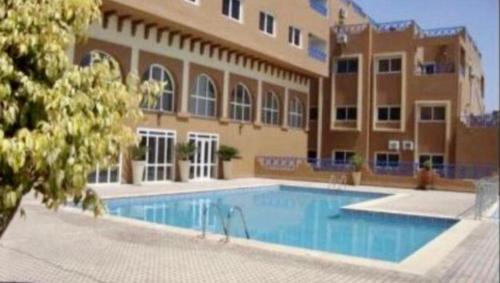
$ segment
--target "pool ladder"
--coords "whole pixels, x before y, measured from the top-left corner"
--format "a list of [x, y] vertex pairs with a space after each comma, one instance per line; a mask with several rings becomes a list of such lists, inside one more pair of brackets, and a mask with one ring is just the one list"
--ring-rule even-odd
[[211, 203], [207, 203], [203, 208], [202, 221], [202, 233], [201, 237], [204, 238], [206, 237], [207, 217], [208, 211], [211, 207], [215, 208], [216, 213], [221, 223], [225, 237], [224, 242], [229, 242], [230, 238], [231, 220], [236, 212], [240, 217], [241, 222], [244, 228], [245, 235], [247, 239], [250, 239], [250, 235], [248, 230], [247, 225], [242, 208], [238, 206], [232, 206], [229, 211], [225, 220], [224, 218], [220, 204]]

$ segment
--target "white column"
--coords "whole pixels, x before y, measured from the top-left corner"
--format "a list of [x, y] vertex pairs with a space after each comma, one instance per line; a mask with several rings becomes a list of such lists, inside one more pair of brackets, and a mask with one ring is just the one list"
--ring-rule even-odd
[[75, 58], [74, 59], [75, 51], [75, 44], [73, 43], [71, 43], [66, 50], [66, 52], [65, 52], [68, 58], [70, 63], [78, 64], [76, 63], [78, 62], [74, 62]]
[[131, 51], [131, 59], [130, 72], [135, 74], [138, 75], [139, 57], [139, 50], [137, 47], [133, 47]]
[[181, 98], [181, 107], [180, 111], [179, 116], [189, 116], [188, 106], [189, 96], [190, 71], [190, 64], [189, 60], [184, 60], [183, 63], [182, 87]]
[[[320, 159], [322, 155], [321, 154], [322, 142], [323, 120], [323, 98], [324, 94], [323, 87], [323, 78], [319, 78], [318, 81], [318, 104], [317, 108], [318, 113], [317, 124], [317, 158]], [[331, 98], [334, 99], [334, 97]]]
[[289, 100], [289, 89], [287, 88], [285, 88], [284, 102], [283, 109], [283, 119], [282, 128], [287, 129], [288, 129], [288, 118]]
[[259, 79], [258, 82], [257, 94], [256, 101], [255, 110], [256, 108], [255, 117], [255, 124], [257, 125], [261, 125], [262, 119], [262, 103], [263, 91], [262, 80]]
[[228, 110], [229, 104], [229, 96], [230, 88], [229, 90], [230, 73], [228, 70], [224, 70], [224, 75], [222, 99], [222, 120], [228, 120], [229, 118], [229, 114]]

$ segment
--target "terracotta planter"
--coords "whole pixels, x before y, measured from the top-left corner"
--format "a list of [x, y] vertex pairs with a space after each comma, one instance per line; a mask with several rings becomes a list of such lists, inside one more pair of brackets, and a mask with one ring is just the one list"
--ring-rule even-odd
[[228, 180], [232, 178], [232, 161], [223, 161], [223, 178], [226, 180]]
[[353, 185], [355, 186], [359, 186], [361, 184], [362, 172], [352, 172], [351, 175], [352, 175]]
[[179, 170], [180, 178], [181, 182], [187, 182], [189, 181], [189, 177], [190, 161], [188, 160], [179, 160], [178, 162], [179, 166]]
[[133, 184], [136, 185], [141, 185], [143, 180], [144, 172], [145, 167], [146, 163], [145, 161], [132, 161], [133, 180]]
[[424, 190], [426, 190], [431, 189], [434, 183], [435, 175], [433, 170], [430, 170], [422, 169], [419, 174], [419, 183], [418, 188]]

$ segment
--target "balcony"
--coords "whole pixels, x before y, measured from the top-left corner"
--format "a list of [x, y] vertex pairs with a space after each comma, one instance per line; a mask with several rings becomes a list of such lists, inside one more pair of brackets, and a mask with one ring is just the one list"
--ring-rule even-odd
[[323, 16], [327, 17], [328, 15], [328, 10], [327, 5], [325, 0], [310, 0], [309, 2], [311, 8]]
[[438, 64], [432, 63], [429, 63], [425, 64], [419, 64], [418, 68], [417, 69], [417, 75], [429, 75], [446, 74], [450, 74], [455, 73], [455, 65], [452, 63], [444, 63]]
[[326, 62], [327, 58], [327, 56], [325, 52], [319, 48], [315, 47], [309, 47], [308, 52], [310, 57], [322, 62]]

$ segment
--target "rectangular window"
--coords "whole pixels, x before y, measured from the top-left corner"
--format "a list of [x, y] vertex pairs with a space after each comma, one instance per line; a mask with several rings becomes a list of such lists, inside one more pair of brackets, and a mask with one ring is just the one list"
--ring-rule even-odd
[[421, 154], [419, 157], [419, 167], [422, 168], [424, 163], [430, 160], [432, 164], [432, 168], [438, 170], [443, 169], [444, 167], [444, 155], [442, 154]]
[[377, 120], [382, 122], [389, 121], [400, 121], [401, 115], [401, 108], [398, 106], [381, 106], [383, 107], [378, 107], [378, 111]]
[[432, 75], [430, 74], [435, 74], [437, 70], [436, 65], [435, 63], [426, 63], [422, 65], [422, 73], [425, 74]]
[[260, 30], [265, 33], [271, 35], [275, 36], [275, 23], [274, 16], [273, 16], [270, 14], [264, 12], [260, 12], [259, 27]]
[[337, 60], [336, 71], [336, 73], [340, 74], [349, 73], [357, 73], [358, 71], [358, 59], [354, 58], [350, 58], [352, 59], [341, 59]]
[[390, 59], [379, 59], [378, 62], [378, 73], [399, 73], [401, 72], [402, 64], [401, 58], [394, 58]]
[[241, 13], [242, 15], [241, 6], [241, 0], [223, 0], [222, 11], [222, 13], [232, 19], [239, 21], [241, 21]]
[[354, 106], [340, 106], [336, 108], [336, 119], [339, 121], [353, 121], [357, 120], [357, 108]]
[[354, 156], [355, 153], [352, 151], [334, 151], [333, 155], [334, 163], [336, 164], [343, 165], [348, 164], [350, 163], [350, 159]]
[[317, 121], [318, 117], [318, 107], [316, 106], [312, 106], [311, 108], [310, 106], [309, 115], [309, 120], [312, 121]]
[[395, 168], [399, 167], [399, 154], [391, 153], [376, 153], [376, 167], [379, 168]]
[[289, 28], [289, 43], [297, 47], [301, 47], [302, 45], [302, 41], [301, 30], [295, 27], [291, 26]]
[[420, 108], [420, 121], [436, 122], [440, 122], [445, 121], [446, 117], [446, 110], [444, 106], [425, 106]]

